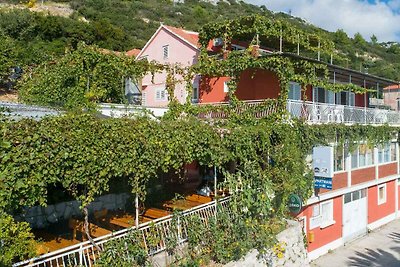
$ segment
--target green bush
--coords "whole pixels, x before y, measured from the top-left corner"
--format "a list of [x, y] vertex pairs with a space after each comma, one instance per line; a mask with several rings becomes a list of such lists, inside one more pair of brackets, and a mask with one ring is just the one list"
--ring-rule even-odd
[[30, 230], [29, 224], [25, 222], [17, 222], [9, 215], [2, 211], [0, 211], [0, 266], [11, 266], [12, 263], [36, 256], [36, 243], [33, 235]]

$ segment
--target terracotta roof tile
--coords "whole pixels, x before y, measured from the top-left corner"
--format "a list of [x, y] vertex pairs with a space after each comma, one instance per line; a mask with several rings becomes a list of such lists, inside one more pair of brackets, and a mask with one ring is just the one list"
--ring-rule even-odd
[[391, 85], [389, 86], [384, 88], [383, 90], [387, 90], [400, 89], [400, 85], [394, 84], [395, 85]]
[[135, 57], [139, 54], [141, 50], [139, 49], [135, 49], [137, 48], [130, 50], [126, 52], [125, 51], [125, 55], [130, 57], [131, 56]]
[[178, 28], [170, 26], [164, 25], [165, 29], [166, 28], [175, 34], [179, 36], [194, 46], [199, 47], [200, 47], [199, 40], [199, 34], [196, 32], [185, 30], [181, 28]]

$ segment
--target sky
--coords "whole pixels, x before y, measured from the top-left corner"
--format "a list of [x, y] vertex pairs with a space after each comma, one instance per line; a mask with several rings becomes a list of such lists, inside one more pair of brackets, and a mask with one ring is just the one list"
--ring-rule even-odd
[[317, 26], [330, 31], [335, 31], [338, 29], [343, 29], [352, 38], [358, 31], [368, 42], [373, 34], [378, 38], [378, 42], [382, 42], [395, 41], [400, 42], [400, 0], [246, 0], [246, 2], [258, 5], [265, 5], [270, 11], [290, 13], [294, 16], [299, 17]]

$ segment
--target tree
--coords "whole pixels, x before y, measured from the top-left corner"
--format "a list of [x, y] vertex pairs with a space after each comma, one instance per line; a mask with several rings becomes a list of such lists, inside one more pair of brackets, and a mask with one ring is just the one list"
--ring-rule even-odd
[[9, 38], [0, 33], [0, 86], [5, 85], [8, 81], [8, 76], [9, 78], [11, 68], [16, 65], [15, 64], [14, 59], [15, 59], [15, 55], [13, 47], [14, 47], [13, 41]]
[[362, 47], [364, 47], [367, 43], [365, 39], [363, 37], [358, 31], [354, 36], [354, 43]]
[[342, 45], [346, 45], [350, 43], [350, 40], [348, 36], [344, 30], [342, 29], [338, 29], [334, 34], [334, 39], [335, 43]]
[[371, 43], [374, 45], [376, 45], [378, 42], [378, 40], [375, 34], [374, 34], [369, 38], [371, 39]]

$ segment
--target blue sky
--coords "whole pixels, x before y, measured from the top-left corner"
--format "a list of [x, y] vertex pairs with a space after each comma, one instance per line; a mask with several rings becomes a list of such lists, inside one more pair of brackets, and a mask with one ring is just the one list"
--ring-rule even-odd
[[351, 38], [355, 33], [360, 32], [368, 42], [374, 33], [378, 38], [379, 42], [395, 41], [400, 42], [400, 0], [244, 0], [247, 2], [259, 5], [264, 5], [269, 9], [276, 12], [287, 12], [290, 10], [292, 15], [302, 18], [315, 25], [330, 31], [335, 31], [338, 29], [344, 29]]

